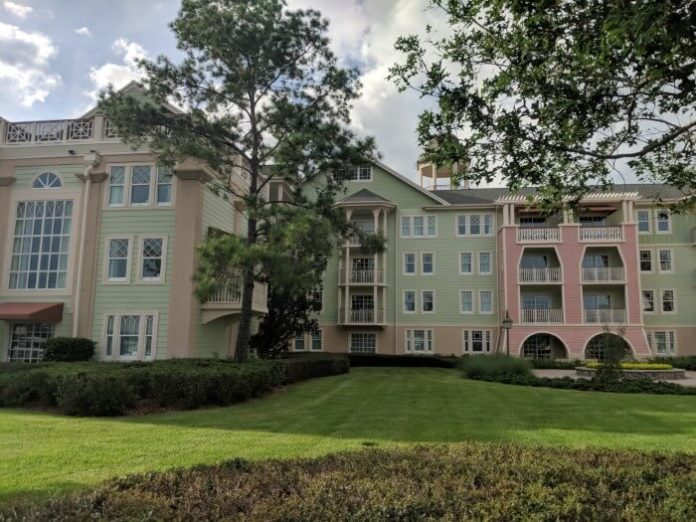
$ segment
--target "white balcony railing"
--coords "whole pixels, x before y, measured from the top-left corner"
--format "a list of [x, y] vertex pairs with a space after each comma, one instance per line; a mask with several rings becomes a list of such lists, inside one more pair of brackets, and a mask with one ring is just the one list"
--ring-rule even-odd
[[562, 279], [561, 267], [547, 267], [545, 268], [519, 268], [519, 283], [560, 283]]
[[[241, 291], [241, 285], [239, 279], [219, 286], [211, 297], [206, 302], [210, 304], [220, 304], [241, 305], [242, 292]], [[256, 307], [266, 307], [267, 299], [267, 285], [264, 283], [255, 283], [252, 300], [252, 304]]]
[[344, 324], [381, 324], [384, 320], [384, 312], [380, 309], [349, 309], [339, 308], [339, 323]]
[[342, 284], [346, 284], [350, 283], [355, 284], [382, 284], [384, 279], [383, 274], [383, 270], [365, 269], [363, 270], [348, 270], [346, 275], [346, 270], [341, 270], [340, 279]]
[[563, 322], [563, 309], [523, 309], [522, 312], [521, 322], [530, 324], [561, 323]]
[[12, 122], [8, 122], [4, 137], [4, 143], [9, 145], [16, 144], [47, 143], [51, 143], [71, 141], [84, 141], [93, 139], [94, 126], [93, 119], [85, 120], [56, 120], [50, 121]]
[[619, 282], [624, 281], [624, 271], [623, 267], [582, 267], [582, 282]]
[[529, 228], [519, 227], [517, 234], [517, 241], [520, 243], [541, 243], [556, 242], [560, 241], [560, 233], [559, 229], [554, 227], [536, 228]]
[[582, 227], [579, 227], [579, 241], [619, 241], [623, 240], [622, 228], [618, 226]]
[[626, 309], [584, 309], [584, 319], [585, 323], [617, 324], [621, 324], [625, 323], [626, 317]]

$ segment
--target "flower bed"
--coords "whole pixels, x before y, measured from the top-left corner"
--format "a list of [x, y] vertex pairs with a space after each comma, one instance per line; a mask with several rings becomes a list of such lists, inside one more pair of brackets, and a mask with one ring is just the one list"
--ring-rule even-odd
[[[622, 378], [629, 379], [675, 380], [684, 379], [686, 378], [685, 370], [677, 368], [673, 368], [669, 365], [663, 364], [622, 363], [619, 370]], [[593, 377], [597, 372], [603, 368], [603, 365], [595, 363], [592, 367], [590, 362], [586, 366], [576, 368], [576, 374], [581, 377]], [[631, 367], [627, 364], [633, 364]]]
[[[670, 370], [674, 368], [671, 364], [661, 363], [630, 362], [621, 362], [618, 367], [622, 370]], [[588, 362], [583, 366], [590, 368], [596, 369], [604, 367], [606, 364], [599, 362]]]

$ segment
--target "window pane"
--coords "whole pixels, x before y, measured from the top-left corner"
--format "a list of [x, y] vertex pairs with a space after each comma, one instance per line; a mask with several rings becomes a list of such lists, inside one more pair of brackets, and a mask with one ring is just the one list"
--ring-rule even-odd
[[464, 215], [460, 215], [458, 216], [457, 217], [457, 231], [458, 235], [466, 235], [466, 216]]
[[493, 233], [492, 226], [492, 215], [488, 214], [487, 214], [483, 216], [484, 224], [484, 228], [483, 233], [486, 235], [490, 235]]
[[163, 240], [160, 238], [156, 238], [152, 239], [143, 239], [142, 262], [142, 275], [143, 279], [157, 279], [161, 278], [163, 249]]
[[311, 349], [314, 351], [321, 351], [322, 349], [322, 334], [321, 330], [311, 334]]
[[480, 235], [481, 231], [480, 215], [469, 215], [469, 226], [471, 235]]
[[140, 316], [122, 316], [120, 323], [120, 345], [119, 352], [120, 356], [133, 357], [137, 355], [138, 349], [139, 334], [140, 320]]
[[422, 270], [424, 274], [429, 274], [433, 273], [433, 254], [429, 253], [423, 253], [422, 256]]
[[486, 274], [491, 272], [491, 258], [490, 253], [486, 252], [480, 252], [479, 255], [479, 273]]
[[161, 166], [157, 170], [157, 204], [166, 204], [171, 203], [172, 183], [173, 175], [171, 169]]
[[138, 205], [147, 204], [149, 200], [151, 177], [151, 168], [148, 166], [136, 166], [132, 168], [131, 185], [131, 204]]
[[472, 272], [472, 254], [467, 252], [460, 254], [460, 272], [467, 274]]
[[492, 312], [492, 291], [481, 291], [479, 295], [480, 299], [480, 312], [485, 313]]
[[422, 312], [430, 312], [434, 311], [434, 295], [432, 291], [422, 291]]
[[404, 271], [408, 274], [412, 274], [416, 272], [416, 267], [415, 254], [404, 254]]
[[421, 216], [416, 216], [418, 217], [413, 217], [413, 235], [417, 237], [420, 237], [424, 235], [424, 225], [423, 220], [425, 219]]
[[415, 291], [405, 291], [404, 294], [404, 310], [407, 312], [415, 312]]
[[409, 217], [402, 217], [401, 219], [402, 233], [401, 233], [403, 237], [407, 237], [411, 235], [411, 226], [410, 228], [411, 221]]
[[436, 216], [427, 216], [427, 235], [430, 236], [435, 236], [436, 234]]
[[470, 291], [461, 291], [461, 310], [464, 312], [473, 312], [473, 293]]
[[304, 351], [305, 349], [305, 335], [303, 334], [297, 334], [295, 337], [294, 346], [294, 350], [297, 351]]

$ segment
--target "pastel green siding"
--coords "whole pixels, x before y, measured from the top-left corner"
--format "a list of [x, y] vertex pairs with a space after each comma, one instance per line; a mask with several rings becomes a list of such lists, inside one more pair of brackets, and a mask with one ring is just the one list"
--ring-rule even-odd
[[[158, 322], [156, 352], [156, 358], [168, 357], [167, 349], [168, 316], [172, 278], [177, 276], [172, 273], [172, 262], [177, 246], [174, 241], [174, 208], [130, 208], [128, 209], [103, 209], [99, 238], [97, 262], [97, 280], [93, 313], [93, 339], [97, 341], [101, 355], [103, 347], [105, 316], [111, 314], [138, 313], [158, 313]], [[165, 282], [161, 284], [138, 282], [138, 268], [141, 262], [140, 239], [161, 236], [167, 237], [167, 254], [165, 276]], [[130, 280], [129, 284], [111, 283], [105, 282], [105, 259], [107, 252], [106, 237], [130, 237], [132, 242]]]

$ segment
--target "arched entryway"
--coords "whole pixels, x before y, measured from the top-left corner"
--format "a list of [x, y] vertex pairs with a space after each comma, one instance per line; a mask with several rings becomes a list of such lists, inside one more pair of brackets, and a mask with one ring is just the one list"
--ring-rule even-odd
[[630, 357], [632, 353], [631, 347], [623, 337], [612, 333], [603, 333], [595, 336], [588, 341], [585, 350], [585, 359], [605, 360], [611, 358], [612, 352], [616, 353], [615, 358], [618, 359]]
[[557, 337], [551, 334], [545, 333], [538, 333], [530, 336], [523, 342], [521, 350], [521, 355], [526, 358], [535, 359], [564, 359], [568, 357], [568, 353], [566, 348], [562, 341]]

